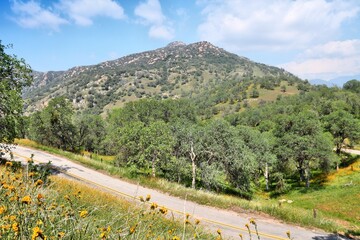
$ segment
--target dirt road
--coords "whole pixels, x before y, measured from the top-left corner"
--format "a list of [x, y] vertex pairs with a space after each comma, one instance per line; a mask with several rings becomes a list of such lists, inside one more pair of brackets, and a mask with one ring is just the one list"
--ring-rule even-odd
[[[54, 166], [63, 169], [64, 174], [98, 187], [104, 190], [113, 192], [115, 194], [121, 195], [126, 198], [134, 198], [137, 196], [142, 196], [151, 195], [151, 201], [156, 202], [159, 206], [163, 206], [178, 214], [190, 213], [193, 218], [200, 219], [201, 223], [215, 233], [217, 229], [221, 229], [223, 234], [231, 239], [239, 239], [239, 232], [247, 237], [247, 230], [244, 225], [248, 223], [250, 218], [254, 218], [257, 223], [261, 239], [288, 239], [285, 232], [290, 231], [293, 239], [300, 240], [314, 239], [319, 240], [346, 239], [320, 231], [315, 231], [291, 225], [286, 224], [270, 219], [256, 215], [239, 214], [231, 211], [222, 210], [207, 206], [204, 206], [162, 193], [158, 191], [146, 188], [117, 179], [88, 168], [64, 158], [49, 154], [38, 150], [18, 146], [13, 151], [15, 160], [22, 161], [34, 154], [34, 161], [38, 163], [46, 163], [50, 160]], [[257, 239], [254, 235], [252, 239]]]

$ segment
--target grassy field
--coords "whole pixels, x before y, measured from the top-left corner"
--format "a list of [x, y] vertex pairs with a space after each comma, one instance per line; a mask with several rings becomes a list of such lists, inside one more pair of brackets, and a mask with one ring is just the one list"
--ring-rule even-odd
[[316, 184], [313, 188], [308, 191], [303, 191], [303, 189], [296, 189], [281, 197], [289, 199], [294, 199], [293, 206], [300, 208], [307, 209], [319, 212], [326, 218], [331, 218], [344, 227], [360, 235], [360, 205], [359, 201], [360, 197], [360, 160], [358, 159], [352, 163], [336, 172], [333, 173], [321, 179], [322, 184]]
[[36, 178], [37, 174], [33, 172], [28, 172], [19, 167], [15, 168], [16, 162], [6, 162], [0, 169], [1, 184], [0, 189], [0, 238], [5, 239], [110, 239], [172, 239], [176, 240], [185, 239], [214, 239], [220, 235], [216, 231], [213, 235], [204, 232], [200, 226], [201, 222], [188, 216], [181, 218], [164, 218], [168, 210], [151, 202], [151, 195], [137, 205], [76, 182], [53, 176], [44, 181]]
[[[289, 86], [287, 82], [283, 81], [282, 81], [280, 85], [281, 86], [283, 85], [286, 86], [286, 91], [284, 92], [281, 91], [281, 87], [276, 87], [272, 90], [262, 89], [263, 88], [258, 88], [259, 94], [259, 98], [251, 99], [247, 99], [249, 100], [249, 104], [251, 107], [255, 107], [259, 105], [259, 103], [261, 100], [269, 102], [274, 101], [276, 100], [278, 96], [283, 96], [281, 97], [289, 96], [297, 94], [299, 94], [299, 90], [298, 90], [296, 85], [290, 86]], [[250, 96], [250, 92], [253, 88], [249, 88], [248, 92], [247, 90], [248, 96]]]
[[17, 143], [33, 147], [63, 156], [96, 169], [102, 170], [110, 174], [141, 185], [167, 192], [172, 195], [180, 197], [203, 204], [238, 211], [262, 212], [268, 214], [284, 221], [297, 224], [302, 226], [323, 229], [330, 232], [340, 231], [360, 235], [360, 208], [358, 201], [360, 194], [360, 158], [353, 158], [352, 162], [345, 167], [325, 177], [321, 176], [317, 177], [311, 184], [311, 188], [307, 190], [303, 187], [293, 188], [289, 193], [274, 198], [270, 198], [267, 193], [259, 191], [253, 200], [249, 201], [238, 197], [190, 189], [178, 184], [161, 179], [142, 176], [133, 177], [127, 169], [119, 168], [115, 167], [107, 161], [103, 162], [74, 154], [51, 148], [42, 146], [27, 140], [21, 140]]

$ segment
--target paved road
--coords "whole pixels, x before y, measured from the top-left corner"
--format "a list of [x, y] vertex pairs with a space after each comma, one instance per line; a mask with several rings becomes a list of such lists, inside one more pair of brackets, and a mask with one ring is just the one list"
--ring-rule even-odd
[[223, 234], [231, 239], [239, 239], [238, 233], [242, 233], [246, 237], [248, 235], [244, 224], [248, 223], [250, 218], [254, 218], [257, 222], [260, 233], [261, 239], [267, 240], [272, 239], [288, 239], [286, 235], [286, 231], [290, 231], [293, 238], [297, 240], [305, 240], [309, 239], [320, 240], [326, 240], [345, 239], [334, 235], [319, 231], [310, 230], [299, 227], [286, 224], [270, 219], [256, 215], [248, 214], [241, 214], [231, 211], [222, 210], [207, 206], [197, 204], [150, 189], [135, 185], [101, 173], [73, 162], [67, 159], [46, 153], [38, 150], [18, 146], [13, 151], [16, 160], [22, 161], [34, 154], [34, 158], [35, 162], [47, 163], [50, 160], [54, 166], [63, 169], [65, 174], [86, 182], [106, 190], [117, 194], [121, 193], [125, 197], [131, 197], [151, 195], [151, 201], [155, 202], [160, 206], [164, 206], [178, 214], [181, 213], [190, 213], [193, 218], [199, 219], [205, 226], [209, 228], [215, 233], [217, 229], [221, 229]]
[[360, 155], [360, 150], [346, 149], [342, 150], [344, 151], [352, 154]]

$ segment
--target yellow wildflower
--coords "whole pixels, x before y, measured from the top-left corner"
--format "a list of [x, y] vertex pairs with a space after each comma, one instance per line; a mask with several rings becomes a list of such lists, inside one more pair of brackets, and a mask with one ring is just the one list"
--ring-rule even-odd
[[12, 230], [16, 233], [20, 232], [19, 231], [19, 224], [15, 222], [15, 223], [12, 224]]
[[14, 215], [10, 215], [9, 218], [10, 221], [15, 221], [16, 220], [16, 216]]
[[141, 202], [145, 202], [144, 198], [142, 197], [144, 196], [140, 196], [139, 199]]
[[35, 186], [39, 186], [43, 184], [43, 181], [40, 179], [38, 179], [34, 184]]
[[166, 214], [168, 210], [164, 207], [162, 207], [158, 210], [163, 214]]
[[135, 232], [137, 225], [138, 224], [135, 225], [131, 227], [130, 226], [129, 233], [132, 234]]
[[220, 236], [221, 234], [221, 229], [218, 229], [217, 232]]
[[102, 239], [106, 239], [107, 235], [106, 232], [103, 232], [98, 236]]
[[80, 216], [81, 218], [85, 218], [88, 214], [88, 211], [84, 210], [80, 211]]
[[45, 239], [45, 237], [42, 230], [38, 227], [34, 227], [36, 228], [33, 228], [33, 231], [32, 238], [30, 239], [34, 240], [38, 237], [42, 238], [40, 239]]
[[59, 232], [57, 236], [59, 237], [57, 238], [61, 238], [64, 237], [65, 233], [63, 232]]
[[174, 240], [179, 240], [181, 239], [177, 236], [175, 236], [171, 239]]
[[290, 231], [287, 231], [286, 234], [287, 235], [289, 239], [291, 239], [291, 235]]
[[2, 225], [1, 227], [2, 229], [7, 231], [10, 230], [11, 226], [10, 224], [5, 224], [7, 225]]
[[200, 220], [198, 219], [195, 220], [195, 225], [198, 225], [200, 222]]
[[13, 201], [18, 201], [19, 200], [19, 196], [15, 195], [17, 196], [13, 196], [8, 200], [12, 202]]
[[151, 197], [151, 195], [149, 193], [146, 197], [146, 201], [150, 201]]
[[250, 222], [251, 224], [256, 225], [256, 223], [254, 219], [252, 218], [251, 217]]
[[100, 228], [101, 234], [99, 235], [101, 239], [106, 239], [108, 236], [111, 230], [111, 227], [110, 226], [106, 228], [107, 227], [104, 227]]
[[154, 202], [153, 202], [150, 207], [152, 210], [156, 209], [158, 206], [158, 204]]
[[13, 163], [9, 161], [5, 163], [6, 168], [7, 167], [9, 167], [13, 166]]
[[4, 214], [2, 213], [6, 212], [6, 207], [4, 206], [0, 206], [0, 214]]
[[21, 201], [23, 203], [27, 204], [31, 204], [31, 197], [27, 195], [28, 196], [23, 197]]

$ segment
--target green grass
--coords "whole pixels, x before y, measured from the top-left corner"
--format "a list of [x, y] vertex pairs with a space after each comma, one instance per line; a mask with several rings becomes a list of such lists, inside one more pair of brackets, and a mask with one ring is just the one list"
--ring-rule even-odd
[[[293, 86], [289, 86], [287, 82], [283, 81], [282, 81], [280, 85], [280, 86], [285, 85], [286, 87], [286, 92], [282, 92], [281, 89], [281, 87], [275, 87], [274, 90], [270, 90], [259, 88], [258, 87], [259, 94], [259, 98], [252, 99], [248, 99], [251, 107], [257, 107], [261, 99], [268, 102], [276, 100], [278, 95], [285, 97], [285, 96], [289, 96], [297, 94], [299, 94], [299, 90], [298, 90], [296, 85], [294, 84]], [[252, 88], [249, 88], [248, 92], [248, 96], [250, 96], [250, 92]]]
[[358, 159], [348, 166], [321, 179], [323, 183], [320, 185], [315, 185], [312, 189], [305, 191], [302, 189], [296, 189], [281, 197], [289, 199], [294, 199], [293, 206], [304, 209], [311, 210], [316, 209], [316, 211], [321, 213], [326, 218], [331, 218], [333, 219], [347, 229], [360, 235], [360, 206], [359, 202], [360, 196], [360, 159]]
[[[102, 162], [84, 157], [75, 154], [52, 148], [43, 146], [32, 142], [21, 140], [18, 143], [60, 155], [98, 170], [104, 171], [111, 175], [122, 178], [127, 181], [135, 183], [169, 193], [171, 195], [187, 199], [202, 204], [242, 212], [244, 209], [250, 212], [262, 212], [270, 215], [287, 222], [297, 224], [305, 227], [318, 228], [331, 232], [339, 231], [350, 232], [359, 235], [360, 224], [359, 207], [358, 200], [360, 196], [360, 159], [358, 159], [348, 166], [336, 172], [321, 180], [321, 184], [312, 183], [312, 187], [308, 190], [302, 187], [294, 188], [287, 194], [273, 198], [268, 197], [267, 193], [261, 191], [257, 193], [254, 199], [250, 201], [234, 196], [219, 194], [188, 188], [181, 185], [157, 178], [151, 178], [144, 176], [138, 176], [134, 177], [128, 169], [120, 168], [114, 166], [105, 161]], [[279, 204], [279, 199], [293, 200], [292, 204], [288, 203]], [[314, 209], [316, 209], [317, 216], [314, 218]], [[353, 183], [347, 187], [349, 182]]]

